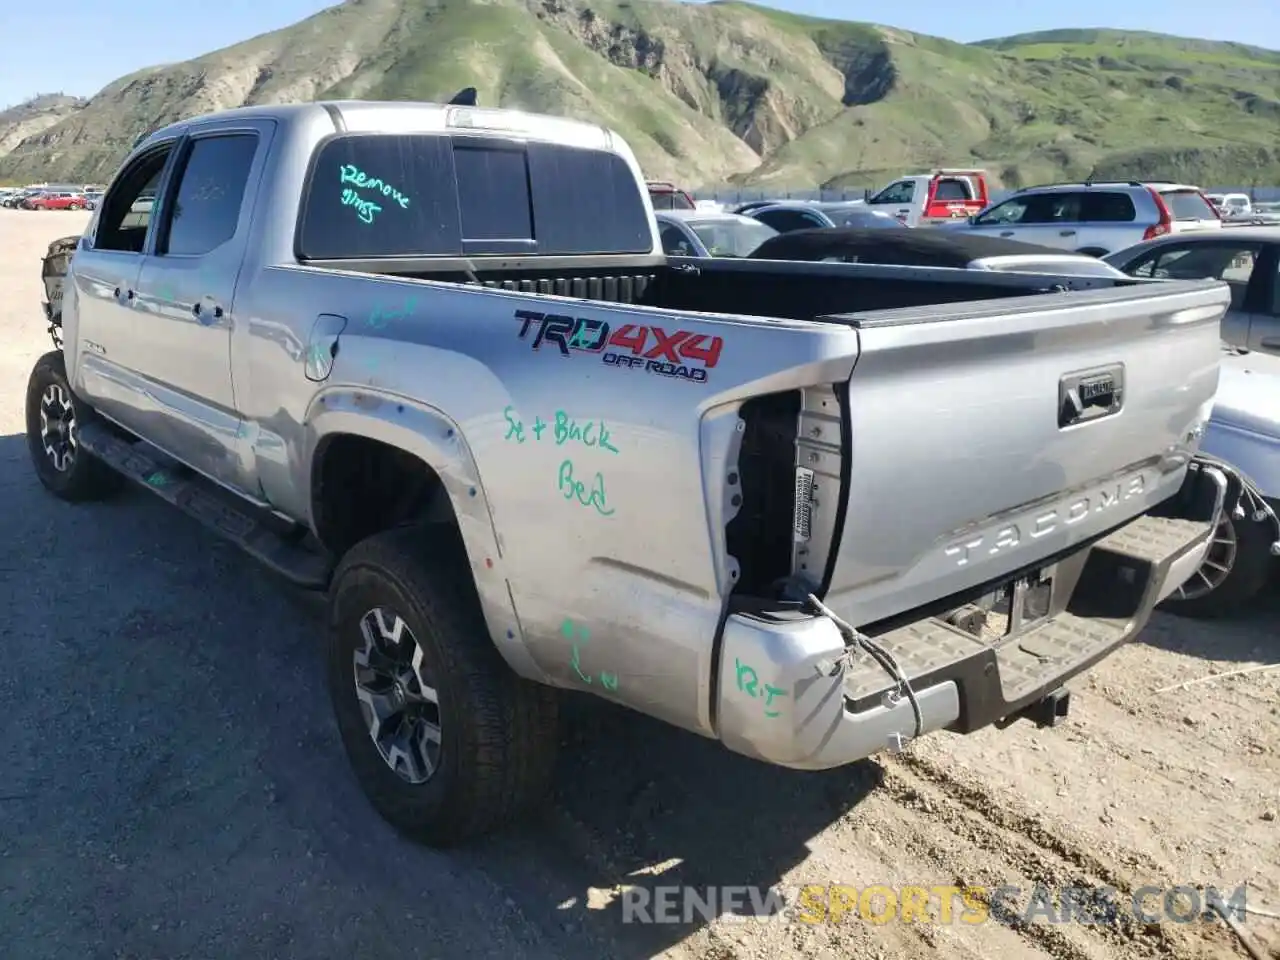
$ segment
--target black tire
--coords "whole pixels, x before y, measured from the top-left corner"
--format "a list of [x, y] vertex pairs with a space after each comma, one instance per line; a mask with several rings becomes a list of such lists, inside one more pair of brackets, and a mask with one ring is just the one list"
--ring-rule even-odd
[[1247, 516], [1237, 519], [1224, 512], [1222, 524], [1215, 533], [1215, 545], [1228, 538], [1234, 539], [1234, 552], [1226, 563], [1226, 555], [1212, 548], [1204, 566], [1188, 581], [1187, 586], [1203, 589], [1205, 585], [1202, 575], [1215, 580], [1222, 572], [1207, 565], [1211, 563], [1228, 567], [1225, 577], [1212, 589], [1183, 598], [1177, 592], [1160, 604], [1163, 610], [1181, 616], [1207, 619], [1228, 617], [1241, 614], [1249, 603], [1267, 586], [1275, 565], [1270, 549], [1275, 537], [1274, 528], [1268, 519], [1258, 522]]
[[[456, 845], [501, 827], [537, 804], [550, 786], [558, 743], [558, 699], [554, 690], [518, 677], [502, 659], [488, 633], [461, 543], [446, 549], [423, 547], [429, 542], [420, 529], [404, 528], [373, 536], [351, 548], [338, 567], [330, 591], [328, 629], [330, 693], [341, 738], [359, 784], [376, 810], [399, 831], [416, 841], [440, 848]], [[396, 772], [375, 742], [357, 694], [355, 656], [366, 643], [360, 624], [378, 608], [397, 614], [422, 651], [420, 681], [425, 675], [435, 692], [438, 751], [430, 778], [415, 784]], [[413, 678], [394, 686], [400, 703]]]
[[[67, 378], [63, 353], [52, 350], [38, 359], [29, 378], [26, 399], [26, 420], [28, 448], [37, 477], [42, 485], [60, 499], [70, 502], [104, 500], [120, 491], [125, 478], [81, 449], [75, 443], [76, 428], [93, 417], [93, 411], [73, 394]], [[59, 421], [70, 425], [53, 440], [52, 446], [46, 447], [46, 425], [55, 411], [60, 414]]]

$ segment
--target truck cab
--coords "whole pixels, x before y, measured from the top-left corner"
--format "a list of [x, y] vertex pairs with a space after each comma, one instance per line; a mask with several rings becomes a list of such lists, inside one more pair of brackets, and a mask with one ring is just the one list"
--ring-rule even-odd
[[988, 204], [988, 191], [985, 171], [964, 169], [936, 169], [929, 173], [904, 177], [867, 196], [863, 202], [875, 209], [888, 212], [905, 225], [912, 227], [965, 219], [981, 211]]

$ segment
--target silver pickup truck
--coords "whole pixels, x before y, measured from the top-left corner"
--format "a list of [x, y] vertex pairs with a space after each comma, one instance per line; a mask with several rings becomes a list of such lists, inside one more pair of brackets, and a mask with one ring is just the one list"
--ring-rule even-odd
[[1221, 508], [1227, 478], [1195, 457], [1219, 377], [1218, 327], [1229, 293], [1214, 281], [1140, 285], [1123, 278], [1000, 273], [916, 267], [758, 261], [669, 262], [661, 255], [653, 212], [634, 155], [615, 133], [587, 123], [458, 105], [339, 102], [250, 108], [192, 119], [156, 131], [135, 146], [73, 250], [53, 323], [61, 347], [37, 361], [26, 396], [30, 453], [40, 482], [66, 501], [106, 497], [127, 477], [209, 526], [299, 585], [328, 592], [330, 691], [342, 740], [361, 785], [381, 814], [412, 837], [442, 846], [498, 826], [545, 790], [557, 742], [557, 688], [588, 692], [683, 727], [774, 765], [810, 770], [847, 764], [934, 730], [966, 731], [1023, 717], [1050, 725], [1067, 712], [1064, 682], [1133, 637], [1157, 605], [1199, 566]]

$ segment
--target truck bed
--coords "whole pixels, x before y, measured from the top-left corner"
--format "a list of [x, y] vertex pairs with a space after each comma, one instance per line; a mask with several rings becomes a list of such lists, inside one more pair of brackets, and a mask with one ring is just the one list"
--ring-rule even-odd
[[311, 261], [310, 266], [452, 283], [477, 284], [496, 289], [686, 311], [807, 320], [854, 311], [893, 309], [1008, 298], [1065, 289], [1093, 289], [1127, 285], [1127, 281], [1054, 275], [996, 274], [958, 269], [855, 264], [628, 257], [584, 264], [584, 258], [486, 262], [477, 260], [399, 261]]

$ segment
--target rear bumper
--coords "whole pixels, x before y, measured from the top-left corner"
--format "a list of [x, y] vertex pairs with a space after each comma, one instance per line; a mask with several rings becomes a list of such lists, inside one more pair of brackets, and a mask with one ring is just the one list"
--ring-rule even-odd
[[[1197, 569], [1207, 554], [1228, 483], [1219, 469], [1198, 466], [1189, 473], [1181, 491], [1158, 508], [1057, 562], [1050, 610], [1058, 612], [1022, 633], [991, 644], [931, 616], [875, 636], [878, 643], [893, 653], [916, 694], [925, 733], [945, 729], [966, 733], [1017, 715], [1136, 636], [1154, 609]], [[913, 737], [915, 716], [909, 701], [887, 697], [896, 685], [873, 659], [861, 652], [841, 662], [846, 643], [830, 619], [793, 610], [774, 614], [733, 614], [725, 624], [717, 691], [719, 738], [732, 750], [777, 765], [800, 769], [825, 769], [857, 761]]]

